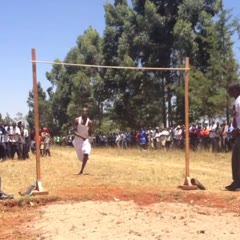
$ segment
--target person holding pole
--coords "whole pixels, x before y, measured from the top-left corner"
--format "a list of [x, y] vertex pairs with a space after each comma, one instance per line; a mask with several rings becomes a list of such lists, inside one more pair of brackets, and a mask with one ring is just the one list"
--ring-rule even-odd
[[73, 145], [76, 151], [78, 159], [83, 162], [80, 170], [79, 175], [83, 174], [84, 169], [87, 163], [91, 149], [91, 143], [89, 137], [91, 137], [91, 136], [93, 132], [93, 123], [88, 117], [88, 110], [87, 108], [83, 108], [82, 113], [80, 117], [75, 118], [74, 123], [74, 130], [75, 128], [74, 134], [75, 136], [73, 141]]
[[229, 96], [234, 98], [235, 99], [233, 107], [233, 128], [234, 128], [231, 134], [234, 140], [234, 143], [232, 151], [232, 159], [231, 157], [232, 163], [232, 176], [233, 182], [229, 185], [225, 187], [226, 190], [231, 191], [239, 191], [240, 189], [240, 83], [233, 83], [228, 86], [227, 92], [228, 91]]

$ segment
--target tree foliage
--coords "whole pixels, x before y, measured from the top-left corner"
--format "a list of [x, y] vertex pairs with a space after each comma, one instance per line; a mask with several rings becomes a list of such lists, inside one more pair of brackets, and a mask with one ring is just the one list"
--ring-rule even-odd
[[[239, 80], [238, 71], [238, 65], [234, 55], [232, 37], [235, 30], [239, 27], [229, 11], [225, 9], [221, 0], [132, 0], [131, 4], [126, 0], [115, 0], [113, 4], [107, 2], [104, 6], [106, 26], [102, 37], [91, 26], [81, 35], [77, 37], [76, 45], [67, 53], [63, 63], [70, 63], [94, 65], [99, 67], [80, 67], [54, 64], [51, 71], [45, 74], [51, 85], [45, 93], [39, 84], [38, 88], [39, 98], [40, 122], [49, 125], [55, 133], [67, 133], [72, 124], [74, 118], [79, 114], [84, 106], [89, 107], [91, 116], [95, 122], [95, 127], [99, 130], [112, 126], [122, 129], [137, 129], [141, 126], [172, 126], [179, 123], [184, 123], [184, 71], [142, 71], [140, 67], [184, 67], [186, 58], [189, 57], [191, 67], [189, 89], [189, 115], [191, 123], [197, 121], [204, 116], [211, 118], [221, 115], [228, 119], [230, 102], [225, 90], [230, 81]], [[28, 101], [29, 109], [28, 120], [33, 126], [33, 93], [30, 91]], [[138, 67], [137, 70], [106, 68], [100, 67], [100, 65]], [[56, 59], [56, 63], [61, 62], [60, 58]]]

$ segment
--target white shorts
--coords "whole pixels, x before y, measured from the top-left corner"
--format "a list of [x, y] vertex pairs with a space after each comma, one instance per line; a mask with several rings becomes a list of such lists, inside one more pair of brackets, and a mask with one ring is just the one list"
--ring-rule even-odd
[[76, 151], [78, 159], [81, 161], [83, 161], [84, 154], [88, 154], [89, 155], [91, 151], [91, 145], [89, 139], [84, 140], [81, 138], [77, 136], [76, 135], [73, 141], [73, 145]]

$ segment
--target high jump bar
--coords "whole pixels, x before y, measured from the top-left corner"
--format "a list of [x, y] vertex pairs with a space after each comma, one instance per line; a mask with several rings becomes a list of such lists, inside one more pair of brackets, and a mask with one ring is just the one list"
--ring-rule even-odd
[[55, 65], [70, 66], [78, 66], [82, 67], [97, 68], [104, 68], [119, 69], [123, 69], [140, 70], [156, 70], [154, 71], [163, 70], [169, 71], [172, 70], [176, 70], [183, 71], [190, 70], [190, 68], [181, 68], [183, 67], [177, 68], [172, 68], [154, 67], [136, 67], [118, 66], [114, 66], [98, 65], [80, 64], [69, 63], [59, 62], [41, 61], [31, 61], [32, 63], [49, 64]]

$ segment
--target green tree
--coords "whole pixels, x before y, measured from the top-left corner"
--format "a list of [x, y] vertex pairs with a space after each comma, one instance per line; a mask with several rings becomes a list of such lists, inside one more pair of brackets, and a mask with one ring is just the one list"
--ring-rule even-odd
[[[203, 111], [199, 111], [198, 117], [206, 115], [210, 118], [213, 118], [217, 116], [223, 116], [225, 115], [228, 120], [229, 112], [228, 108], [229, 102], [226, 92], [226, 88], [230, 81], [237, 80], [237, 64], [232, 51], [233, 45], [232, 38], [234, 26], [230, 12], [223, 9], [222, 1], [218, 1], [215, 7], [217, 13], [214, 19], [210, 19], [210, 17], [203, 17], [205, 24], [201, 26], [201, 35], [197, 37], [199, 39], [198, 43], [201, 49], [200, 54], [201, 58], [200, 65], [196, 61], [197, 70], [202, 72], [202, 78], [195, 78], [193, 74], [192, 82], [197, 81], [192, 84], [191, 93], [191, 99], [196, 99], [195, 95], [200, 99], [197, 101], [202, 103], [201, 109], [205, 109]], [[197, 86], [204, 86], [204, 88], [199, 88]], [[204, 52], [204, 56], [201, 52]], [[198, 90], [202, 89], [202, 91]]]
[[[39, 120], [39, 124], [42, 125], [42, 124], [49, 127], [51, 129], [53, 125], [52, 118], [53, 120], [51, 109], [51, 105], [50, 105], [45, 92], [41, 86], [41, 84], [39, 81], [37, 85], [38, 95], [38, 100]], [[34, 129], [35, 127], [34, 116], [35, 118], [34, 111], [34, 94], [32, 90], [31, 92], [30, 90], [29, 95], [27, 102], [29, 107], [29, 111], [27, 117], [26, 116], [27, 120], [30, 129]]]
[[[105, 99], [102, 93], [103, 84], [101, 74], [101, 68], [72, 66], [71, 64], [102, 65], [102, 40], [97, 31], [90, 27], [84, 32], [85, 33], [77, 38], [77, 46], [73, 47], [67, 54], [64, 60], [65, 65], [57, 64], [53, 65], [53, 69], [47, 75], [48, 80], [50, 81], [52, 85], [48, 90], [50, 97], [51, 107], [54, 118], [54, 128], [56, 132], [60, 132], [63, 134], [67, 134], [72, 125], [73, 121], [77, 114], [81, 115], [81, 109], [86, 105], [90, 110], [90, 114], [97, 116], [96, 121], [101, 125], [102, 117], [102, 109], [99, 107]], [[57, 58], [56, 63], [61, 62]]]
[[4, 122], [11, 123], [9, 122], [13, 122], [13, 121], [9, 114], [7, 113], [4, 119]]
[[[184, 67], [186, 57], [190, 57], [190, 63], [191, 69], [190, 74], [189, 95], [190, 107], [189, 111], [190, 121], [195, 121], [206, 115], [211, 118], [224, 113], [229, 117], [229, 100], [225, 90], [228, 83], [234, 79], [238, 79], [238, 66], [233, 53], [232, 33], [239, 27], [229, 14], [223, 7], [221, 0], [133, 0], [129, 5], [127, 0], [115, 0], [113, 4], [107, 2], [104, 6], [106, 26], [102, 39], [97, 31], [90, 27], [81, 35], [77, 39], [77, 44], [66, 55], [63, 63], [74, 63], [78, 64], [139, 67], [135, 70], [95, 67], [79, 67], [67, 65], [54, 64], [51, 71], [45, 75], [52, 85], [47, 89], [48, 99], [42, 95], [41, 105], [47, 102], [47, 119], [56, 133], [66, 133], [71, 126], [74, 118], [80, 113], [83, 106], [89, 107], [91, 116], [95, 121], [95, 125], [99, 130], [113, 127], [121, 129], [137, 129], [142, 125], [150, 127], [162, 125], [171, 126], [177, 123], [184, 123], [185, 117], [184, 112], [184, 71], [142, 71], [141, 67]], [[33, 112], [29, 111], [29, 117], [33, 117]], [[62, 62], [56, 58], [56, 63]]]

